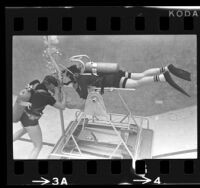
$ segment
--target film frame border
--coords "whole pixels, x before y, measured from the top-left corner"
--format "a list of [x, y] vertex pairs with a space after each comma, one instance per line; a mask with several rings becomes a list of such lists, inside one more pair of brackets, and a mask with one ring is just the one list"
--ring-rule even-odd
[[[153, 9], [138, 7], [132, 9], [128, 9], [121, 7], [104, 7], [91, 9], [90, 7], [67, 9], [58, 8], [44, 9], [45, 8], [37, 9], [32, 8], [18, 9], [14, 9], [7, 7], [5, 11], [6, 15], [6, 58], [6, 66], [7, 70], [12, 70], [12, 35], [87, 35], [108, 34], [112, 35], [119, 34], [133, 35], [154, 34], [193, 34], [197, 35], [197, 66], [200, 58], [199, 48], [200, 40], [199, 36], [200, 30], [200, 17], [176, 17], [170, 18], [167, 10]], [[7, 183], [13, 185], [31, 184], [32, 179], [37, 179], [42, 176], [52, 179], [52, 177], [67, 177], [68, 184], [119, 184], [125, 182], [133, 184], [133, 179], [138, 177], [137, 174], [144, 174], [150, 179], [155, 181], [157, 177], [161, 177], [161, 183], [171, 184], [169, 183], [177, 184], [184, 180], [182, 183], [199, 183], [198, 176], [200, 172], [199, 149], [198, 152], [198, 159], [168, 159], [142, 160], [136, 162], [136, 171], [133, 170], [130, 160], [117, 161], [113, 160], [91, 160], [72, 160], [68, 161], [64, 160], [39, 160], [35, 161], [31, 160], [13, 160], [12, 155], [12, 125], [10, 116], [12, 107], [10, 102], [12, 94], [12, 90], [7, 89], [8, 98], [5, 104], [11, 108], [7, 108], [7, 160]], [[12, 72], [6, 71], [6, 84], [12, 87]], [[197, 135], [200, 131], [198, 127]], [[102, 15], [102, 9], [105, 14]], [[67, 169], [68, 165], [71, 168]]]

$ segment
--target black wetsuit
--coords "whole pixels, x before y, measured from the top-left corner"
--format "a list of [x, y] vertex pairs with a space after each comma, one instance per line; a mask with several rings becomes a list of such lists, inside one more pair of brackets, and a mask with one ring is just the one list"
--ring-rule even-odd
[[[40, 83], [42, 84], [37, 85], [35, 89], [36, 90], [31, 91], [31, 96], [29, 101], [32, 105], [30, 109], [27, 108], [29, 107], [25, 107], [25, 111], [22, 115], [20, 120], [23, 126], [26, 127], [30, 126], [34, 126], [38, 125], [38, 121], [42, 114], [42, 112], [47, 104], [53, 106], [54, 105], [56, 101], [53, 96], [49, 93], [44, 84]], [[37, 90], [43, 90], [43, 92], [37, 92]], [[35, 117], [37, 118], [34, 118]]]
[[96, 75], [79, 75], [77, 79], [78, 87], [76, 90], [80, 97], [81, 98], [86, 99], [88, 95], [88, 86], [92, 86], [104, 88], [102, 87], [112, 87], [119, 88], [120, 79], [124, 76], [125, 76], [125, 72], [120, 70], [116, 73], [104, 75], [94, 76]]

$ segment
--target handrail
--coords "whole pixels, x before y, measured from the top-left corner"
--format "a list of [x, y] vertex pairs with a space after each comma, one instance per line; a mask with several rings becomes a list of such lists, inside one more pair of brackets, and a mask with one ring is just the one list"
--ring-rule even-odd
[[[123, 88], [109, 87], [104, 87], [105, 92], [106, 91], [110, 91], [111, 92], [116, 90], [117, 91], [134, 91], [137, 89], [131, 88]], [[96, 91], [101, 91], [101, 88], [99, 87], [89, 87], [89, 89]]]

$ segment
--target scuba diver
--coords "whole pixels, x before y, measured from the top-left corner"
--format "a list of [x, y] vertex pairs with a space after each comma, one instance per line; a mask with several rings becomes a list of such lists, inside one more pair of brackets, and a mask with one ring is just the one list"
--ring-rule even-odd
[[177, 67], [172, 64], [171, 64], [164, 67], [158, 68], [152, 68], [145, 71], [141, 73], [133, 73], [121, 70], [120, 69], [115, 72], [111, 73], [104, 73], [102, 72], [97, 75], [91, 74], [81, 74], [80, 68], [76, 66], [78, 65], [73, 65], [63, 70], [62, 73], [70, 80], [64, 85], [70, 85], [68, 84], [72, 83], [74, 88], [79, 95], [81, 99], [86, 99], [88, 94], [88, 87], [91, 86], [100, 87], [101, 89], [101, 93], [102, 95], [104, 91], [104, 87], [125, 88], [132, 88], [136, 89], [143, 86], [153, 83], [160, 82], [167, 83], [180, 92], [185, 95], [189, 97], [191, 96], [187, 93], [187, 92], [174, 82], [170, 74], [170, 73], [182, 79], [187, 81], [191, 81], [191, 74], [187, 71], [184, 70]]
[[[33, 143], [33, 149], [29, 155], [28, 159], [36, 159], [38, 156], [42, 148], [42, 132], [39, 124], [39, 120], [41, 117], [43, 113], [43, 111], [47, 105], [53, 106], [55, 108], [63, 110], [67, 107], [70, 108], [74, 108], [74, 106], [67, 103], [66, 102], [64, 91], [62, 89], [61, 92], [63, 97], [62, 101], [59, 101], [57, 96], [55, 96], [56, 93], [58, 89], [59, 83], [57, 79], [54, 76], [50, 75], [46, 75], [41, 84], [39, 80], [35, 80], [28, 84], [31, 88], [32, 89], [25, 94], [25, 92], [18, 96], [19, 100], [15, 104], [13, 108], [13, 122], [21, 122], [22, 126], [22, 128], [16, 132], [15, 132], [13, 137], [13, 141], [17, 140], [25, 134], [28, 133], [28, 134], [30, 138]], [[28, 95], [28, 97], [29, 99], [25, 101], [21, 101], [21, 99], [25, 99], [25, 97], [27, 98]], [[27, 95], [28, 92], [31, 94]]]

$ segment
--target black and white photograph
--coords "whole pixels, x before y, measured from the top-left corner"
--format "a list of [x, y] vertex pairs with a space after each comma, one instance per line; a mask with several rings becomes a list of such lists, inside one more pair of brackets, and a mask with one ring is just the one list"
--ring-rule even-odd
[[136, 160], [141, 159], [197, 159], [197, 35], [45, 35], [15, 35], [12, 39], [12, 51], [13, 126], [13, 159], [33, 160], [44, 159], [120, 159], [132, 159], [134, 165]]

